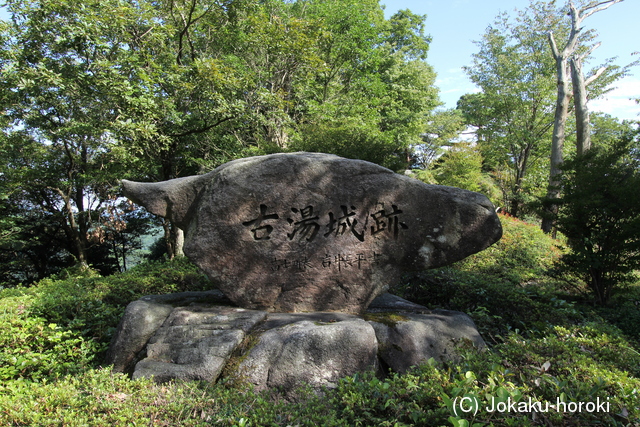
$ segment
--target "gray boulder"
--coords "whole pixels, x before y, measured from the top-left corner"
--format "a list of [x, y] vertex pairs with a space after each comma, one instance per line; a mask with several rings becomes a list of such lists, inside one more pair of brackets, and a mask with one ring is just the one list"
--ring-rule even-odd
[[190, 306], [174, 308], [146, 345], [146, 357], [136, 364], [132, 378], [153, 377], [161, 383], [172, 379], [213, 381], [217, 379], [234, 350], [242, 341], [248, 331], [265, 318], [267, 312], [224, 306], [216, 306], [196, 304]]
[[444, 310], [434, 310], [426, 313], [402, 313], [398, 314], [385, 312], [369, 321], [375, 330], [379, 346], [379, 355], [384, 364], [396, 372], [404, 373], [411, 367], [423, 363], [432, 358], [439, 362], [456, 360], [458, 356], [457, 347], [461, 345], [472, 345], [476, 348], [481, 349], [485, 347], [484, 341], [478, 332], [475, 325], [469, 316], [460, 312]]
[[[287, 396], [293, 396], [297, 387], [307, 384], [317, 390], [326, 387], [334, 387], [339, 379], [363, 371], [378, 371], [385, 373], [386, 369], [402, 372], [432, 357], [439, 361], [455, 359], [458, 344], [470, 343], [479, 348], [485, 345], [470, 318], [462, 313], [439, 310], [434, 311], [389, 294], [377, 298], [363, 318], [352, 314], [332, 312], [292, 313], [271, 313], [217, 304], [216, 292], [191, 292], [179, 294], [145, 297], [129, 305], [111, 344], [106, 362], [113, 365], [113, 371], [131, 373], [133, 378], [153, 378], [157, 381], [184, 380], [216, 381], [223, 374], [253, 384], [257, 390], [275, 389]], [[136, 333], [136, 323], [142, 328]]]
[[357, 317], [329, 322], [307, 321], [304, 314], [296, 314], [299, 318], [291, 323], [263, 332], [255, 346], [251, 348], [239, 367], [237, 375], [255, 386], [257, 391], [274, 388], [286, 392], [304, 385], [309, 385], [314, 388], [335, 387], [339, 378], [376, 368], [378, 345], [374, 329], [365, 321]]
[[106, 355], [106, 360], [108, 364], [112, 364], [117, 372], [129, 372], [138, 360], [140, 354], [156, 331], [164, 322], [171, 312], [173, 308], [167, 305], [157, 303], [152, 301], [138, 300], [132, 302], [128, 305], [117, 329], [117, 333], [114, 337]]
[[403, 271], [420, 270], [449, 264], [488, 247], [501, 237], [501, 226], [492, 204], [481, 194], [450, 187], [428, 185], [371, 163], [324, 154], [296, 153], [246, 158], [224, 164], [208, 174], [155, 183], [122, 182], [125, 195], [151, 212], [169, 218], [185, 231], [184, 253], [213, 280], [224, 294], [241, 307], [277, 312], [339, 311], [362, 314], [373, 300], [398, 279]]

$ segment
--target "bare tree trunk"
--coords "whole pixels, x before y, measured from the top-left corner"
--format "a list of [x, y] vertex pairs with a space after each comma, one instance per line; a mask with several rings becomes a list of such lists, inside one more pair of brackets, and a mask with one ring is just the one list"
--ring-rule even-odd
[[582, 70], [582, 62], [581, 58], [573, 58], [570, 60], [572, 84], [574, 95], [574, 102], [576, 118], [576, 144], [577, 154], [581, 155], [590, 148], [591, 144], [590, 133], [590, 122], [589, 113], [587, 105], [587, 100], [586, 87]]
[[[553, 133], [552, 136], [551, 159], [550, 173], [547, 194], [547, 200], [553, 200], [558, 199], [560, 194], [560, 187], [559, 176], [561, 171], [560, 167], [563, 161], [563, 151], [565, 136], [566, 121], [568, 117], [569, 105], [570, 99], [572, 94], [570, 88], [567, 58], [573, 52], [577, 38], [577, 33], [573, 44], [570, 44], [571, 40], [562, 52], [558, 52], [553, 33], [549, 33], [549, 39], [553, 55], [556, 61], [557, 83], [557, 94]], [[553, 228], [558, 208], [556, 204], [552, 203], [547, 207], [542, 223], [542, 230], [546, 233], [550, 233]]]
[[[574, 94], [574, 101], [576, 117], [576, 129], [577, 135], [576, 144], [577, 154], [581, 155], [591, 148], [590, 116], [587, 104], [588, 100], [588, 96], [587, 87], [601, 75], [608, 67], [602, 67], [594, 74], [585, 80], [582, 67], [582, 61], [588, 54], [573, 57], [570, 61], [572, 82]], [[601, 44], [597, 43], [588, 53], [590, 53]]]
[[569, 0], [569, 6], [572, 26], [568, 41], [560, 52], [557, 46], [553, 33], [549, 33], [549, 41], [556, 64], [558, 83], [558, 90], [553, 134], [549, 183], [547, 194], [547, 200], [551, 201], [542, 222], [542, 229], [545, 233], [549, 233], [553, 230], [558, 207], [553, 201], [559, 198], [561, 190], [559, 182], [560, 167], [562, 163], [566, 121], [568, 116], [569, 102], [572, 95], [569, 85], [569, 68], [571, 68], [572, 84], [575, 97], [576, 117], [578, 124], [578, 152], [581, 153], [590, 148], [590, 134], [589, 117], [587, 105], [586, 85], [595, 79], [604, 69], [599, 70], [594, 77], [585, 83], [582, 71], [582, 57], [574, 58], [569, 65], [569, 59], [575, 55], [579, 34], [582, 30], [582, 21], [594, 13], [605, 9], [623, 0], [591, 1], [579, 9], [574, 5], [573, 0]]

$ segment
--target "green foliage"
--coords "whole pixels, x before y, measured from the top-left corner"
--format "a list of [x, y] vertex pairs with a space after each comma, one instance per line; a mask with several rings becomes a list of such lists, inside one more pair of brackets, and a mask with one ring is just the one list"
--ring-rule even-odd
[[[468, 354], [466, 360], [458, 369], [470, 382], [455, 390], [454, 396], [470, 396], [480, 404], [479, 416], [474, 420], [493, 425], [536, 425], [541, 421], [551, 425], [626, 425], [640, 420], [640, 409], [638, 405], [638, 363], [640, 355], [628, 340], [617, 329], [599, 322], [594, 322], [579, 326], [555, 327], [543, 336], [532, 338], [526, 338], [516, 333], [510, 333], [502, 343], [494, 347], [491, 354]], [[521, 411], [506, 413], [482, 411], [493, 402], [504, 402], [508, 400], [526, 407], [529, 402], [541, 402], [543, 410], [545, 404], [556, 405], [559, 400], [565, 402], [599, 402], [610, 405], [599, 411], [563, 411], [551, 407], [545, 412]], [[474, 421], [468, 414], [461, 414], [458, 409], [458, 418]]]
[[555, 10], [553, 5], [539, 2], [532, 2], [530, 6], [513, 17], [503, 13], [497, 17], [494, 24], [488, 27], [481, 40], [477, 43], [479, 50], [473, 57], [473, 64], [465, 69], [473, 82], [483, 89], [481, 93], [464, 95], [457, 104], [468, 124], [477, 127], [478, 145], [485, 162], [485, 170], [492, 171], [505, 197], [499, 204], [503, 206], [514, 216], [520, 216], [523, 203], [531, 192], [536, 195], [547, 181], [537, 172], [547, 164], [555, 92], [555, 68], [546, 37], [547, 31], [561, 31], [567, 22], [562, 23], [563, 15]]
[[460, 143], [455, 145], [442, 156], [438, 162], [438, 166], [434, 171], [436, 179], [439, 184], [452, 186], [465, 189], [472, 191], [481, 191], [480, 183], [482, 180], [482, 155], [469, 144]]
[[498, 341], [509, 331], [520, 330], [527, 334], [544, 333], [550, 325], [582, 320], [582, 316], [572, 304], [556, 294], [554, 280], [545, 275], [561, 255], [556, 246], [558, 242], [542, 232], [539, 227], [506, 215], [500, 215], [504, 236], [492, 246], [449, 267], [425, 271], [407, 280], [392, 291], [409, 300], [429, 306], [466, 312], [473, 316], [483, 336]]
[[563, 271], [575, 274], [587, 284], [598, 304], [606, 305], [615, 287], [632, 279], [632, 272], [640, 266], [640, 179], [637, 135], [629, 135], [608, 147], [594, 147], [585, 154], [565, 163], [561, 180], [563, 189], [557, 221], [557, 227], [566, 237], [571, 251], [563, 255], [561, 265]]
[[[117, 255], [121, 262], [132, 242], [123, 240], [122, 224], [136, 222], [115, 209], [116, 180], [125, 177], [156, 181], [199, 172], [244, 155], [299, 149], [327, 151], [380, 163], [397, 170], [421, 166], [417, 178], [481, 191], [496, 201], [487, 171], [499, 185], [508, 210], [516, 216], [525, 211], [544, 183], [550, 107], [555, 81], [545, 34], [553, 27], [561, 37], [565, 15], [545, 14], [554, 5], [536, 2], [513, 22], [502, 16], [484, 35], [469, 73], [484, 92], [462, 98], [459, 111], [433, 113], [438, 104], [434, 70], [424, 61], [431, 39], [424, 34], [424, 17], [402, 10], [386, 20], [376, 0], [187, 2], [58, 1], [36, 2], [9, 0], [6, 7], [15, 20], [0, 24], [1, 103], [0, 166], [0, 262], [8, 276], [1, 286], [35, 282], [33, 286], [0, 289], [0, 424], [9, 426], [216, 425], [242, 426], [569, 425], [640, 425], [639, 285], [631, 270], [638, 266], [637, 152], [621, 145], [594, 150], [581, 166], [568, 162], [566, 196], [559, 223], [573, 251], [562, 255], [553, 241], [535, 226], [503, 215], [504, 238], [497, 244], [453, 266], [421, 273], [393, 291], [429, 307], [469, 312], [490, 347], [484, 352], [463, 350], [462, 359], [442, 365], [429, 361], [404, 374], [356, 374], [319, 396], [303, 388], [292, 403], [274, 392], [258, 393], [229, 382], [153, 384], [96, 368], [127, 303], [144, 295], [208, 289], [213, 286], [187, 259], [144, 263], [124, 273], [104, 277], [83, 265], [69, 269], [73, 254], [80, 262]], [[559, 278], [567, 281], [586, 270], [601, 272], [605, 289], [622, 288], [621, 277], [636, 281], [610, 300], [615, 307], [587, 307], [578, 296], [557, 293], [558, 280], [545, 274], [561, 255], [565, 269]], [[605, 400], [611, 407], [606, 412], [488, 412], [490, 403], [556, 402], [557, 398], [567, 402]], [[447, 151], [436, 169], [434, 160], [462, 126], [461, 117], [478, 128], [479, 154], [467, 147]], [[594, 144], [614, 140], [626, 127], [601, 116], [594, 117]], [[388, 323], [403, 321], [401, 316], [375, 316]], [[105, 241], [113, 247], [110, 256], [100, 252]]]
[[149, 262], [138, 265], [122, 274], [103, 277], [98, 276], [90, 277], [67, 277], [61, 280], [55, 278], [42, 280], [37, 287], [38, 296], [30, 306], [31, 313], [98, 340], [103, 343], [108, 343], [112, 330], [117, 324], [126, 304], [145, 295], [174, 293], [184, 291], [197, 291], [210, 289], [212, 285], [204, 275], [185, 258], [181, 257], [169, 262]]
[[614, 324], [622, 330], [627, 335], [635, 338], [640, 341], [640, 281], [636, 272], [634, 283], [626, 285], [621, 285], [617, 292], [611, 298], [607, 306], [599, 306], [593, 307], [592, 304], [585, 304], [584, 310], [592, 312], [591, 316], [600, 316], [608, 322]]
[[460, 134], [466, 127], [461, 111], [456, 109], [450, 110], [437, 110], [432, 112], [426, 119], [426, 127], [425, 132], [421, 135], [421, 139], [420, 143], [412, 147], [412, 152], [413, 162], [412, 167], [424, 170], [430, 168], [433, 163]]
[[[379, 5], [373, 2], [348, 2], [337, 8], [338, 2], [317, 7], [322, 20], [329, 29], [340, 28], [340, 34], [323, 40], [319, 48], [319, 54], [326, 66], [314, 70], [316, 85], [313, 96], [303, 102], [308, 116], [299, 124], [297, 138], [293, 139], [288, 149], [295, 150], [328, 152], [351, 158], [367, 160], [396, 170], [407, 169], [407, 156], [411, 149], [419, 144], [429, 114], [439, 103], [434, 85], [435, 75], [432, 68], [424, 62], [429, 40], [424, 34], [424, 18], [407, 11], [400, 11], [385, 21], [381, 19]], [[354, 11], [348, 18], [344, 14], [344, 6]]]
[[139, 265], [123, 274], [101, 277], [91, 270], [74, 268], [65, 270], [57, 276], [40, 281], [35, 287], [27, 288], [4, 289], [0, 294], [0, 378], [39, 381], [47, 381], [69, 374], [81, 372], [101, 362], [101, 353], [106, 349], [127, 303], [145, 295], [209, 289], [213, 286], [185, 257], [171, 262], [151, 262]]
[[299, 151], [320, 152], [336, 154], [344, 157], [369, 161], [395, 169], [401, 168], [402, 164], [398, 162], [398, 155], [401, 151], [402, 145], [393, 143], [373, 126], [368, 127], [358, 123], [324, 123], [305, 126], [303, 130], [304, 140], [297, 144], [292, 145], [292, 150]]
[[414, 169], [406, 174], [411, 177], [419, 180], [427, 184], [437, 184], [437, 182], [431, 171], [427, 169]]
[[438, 184], [456, 187], [485, 194], [489, 199], [496, 203], [500, 201], [501, 194], [492, 177], [482, 171], [483, 159], [481, 153], [473, 146], [467, 143], [455, 143], [436, 161], [432, 172]]
[[[322, 151], [369, 160], [397, 170], [406, 168], [412, 147], [419, 143], [429, 115], [439, 103], [433, 70], [425, 61], [430, 39], [424, 32], [424, 17], [403, 10], [386, 19], [379, 1], [336, 0], [320, 2], [256, 1], [154, 1], [92, 0], [80, 3], [64, 0], [45, 2], [10, 0], [5, 6], [13, 19], [2, 23], [1, 29], [0, 136], [0, 195], [11, 203], [8, 219], [0, 222], [0, 245], [10, 245], [18, 255], [10, 267], [10, 284], [41, 279], [74, 261], [100, 267], [105, 274], [124, 268], [126, 251], [136, 245], [135, 218], [127, 218], [125, 228], [115, 215], [119, 179], [157, 181], [206, 172], [223, 163], [243, 156], [295, 150]], [[34, 216], [47, 227], [28, 226]], [[22, 232], [19, 240], [13, 235], [17, 227]], [[168, 244], [176, 239], [166, 230]]]
[[[491, 254], [479, 254], [454, 266], [429, 272], [400, 289], [413, 300], [434, 307], [461, 310], [470, 314], [490, 347], [484, 352], [462, 347], [459, 361], [440, 365], [431, 360], [404, 374], [390, 374], [383, 378], [367, 372], [342, 379], [336, 387], [320, 396], [304, 388], [297, 392], [295, 401], [286, 401], [275, 392], [258, 393], [224, 380], [216, 384], [190, 382], [159, 385], [147, 380], [133, 380], [105, 369], [94, 369], [109, 338], [106, 329], [115, 327], [126, 303], [145, 294], [196, 290], [211, 286], [186, 259], [142, 264], [125, 273], [104, 277], [85, 269], [69, 269], [30, 288], [11, 288], [0, 292], [0, 425], [77, 426], [90, 425], [279, 426], [376, 426], [451, 425], [455, 426], [592, 425], [634, 425], [640, 422], [640, 357], [637, 330], [630, 323], [626, 329], [634, 340], [600, 318], [598, 313], [622, 325], [633, 320], [565, 301], [547, 285], [551, 280], [543, 274], [557, 253], [552, 240], [531, 224], [501, 216], [506, 241]], [[560, 398], [563, 402], [603, 402], [609, 405], [607, 411], [562, 411], [551, 408], [546, 412], [516, 411], [512, 412], [488, 411], [494, 405], [555, 405]], [[403, 321], [401, 316], [390, 316], [387, 322]], [[630, 301], [626, 313], [636, 306]]]
[[516, 284], [523, 284], [542, 276], [552, 268], [561, 255], [560, 250], [556, 247], [561, 243], [541, 231], [538, 225], [526, 222], [506, 214], [500, 214], [499, 216], [503, 231], [502, 238], [490, 247], [459, 262], [458, 266], [460, 270], [496, 276], [510, 281]]
[[36, 316], [28, 311], [28, 307], [34, 298], [28, 295], [18, 296], [0, 298], [0, 381], [18, 380], [43, 381], [57, 378], [65, 375], [78, 373], [88, 368], [94, 362], [101, 347], [99, 343], [90, 339], [86, 339], [76, 332], [64, 328], [41, 317]]

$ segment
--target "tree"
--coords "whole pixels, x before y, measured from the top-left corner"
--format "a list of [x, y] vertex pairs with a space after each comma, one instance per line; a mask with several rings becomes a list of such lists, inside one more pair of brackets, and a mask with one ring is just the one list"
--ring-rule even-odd
[[[482, 93], [463, 96], [458, 104], [468, 123], [477, 127], [478, 142], [485, 161], [485, 168], [492, 171], [502, 184], [506, 197], [507, 210], [513, 215], [519, 215], [547, 191], [550, 199], [557, 196], [558, 187], [555, 181], [563, 156], [563, 148], [567, 133], [569, 113], [573, 94], [569, 62], [573, 59], [576, 88], [586, 88], [579, 81], [589, 85], [588, 98], [584, 89], [576, 107], [585, 112], [586, 100], [596, 98], [606, 91], [606, 86], [621, 76], [625, 70], [610, 65], [610, 61], [596, 69], [583, 74], [582, 69], [594, 48], [595, 32], [582, 30], [581, 22], [591, 14], [620, 0], [601, 2], [592, 1], [578, 8], [572, 2], [565, 8], [556, 9], [555, 3], [531, 0], [530, 6], [513, 19], [503, 13], [487, 31], [479, 43], [479, 52], [474, 55], [474, 64], [466, 69], [472, 80], [482, 89]], [[548, 229], [553, 212], [543, 218], [543, 228]], [[581, 141], [585, 140], [581, 118]]]
[[478, 145], [485, 162], [485, 170], [492, 172], [498, 177], [505, 195], [505, 208], [512, 216], [519, 216], [528, 201], [538, 195], [540, 174], [538, 170], [546, 161], [549, 149], [547, 139], [551, 130], [554, 80], [553, 64], [548, 55], [546, 41], [542, 34], [549, 29], [561, 28], [562, 23], [551, 4], [533, 1], [528, 8], [519, 12], [514, 19], [503, 12], [477, 43], [479, 50], [473, 57], [473, 64], [465, 69], [472, 81], [482, 89], [482, 93], [465, 95], [458, 101], [458, 108], [464, 116], [466, 123], [477, 128]]
[[372, 161], [394, 169], [406, 169], [411, 161], [410, 147], [420, 144], [428, 116], [439, 103], [433, 70], [425, 61], [429, 40], [424, 34], [423, 18], [408, 11], [400, 11], [385, 22], [378, 2], [355, 2], [363, 13], [344, 15], [345, 2], [318, 2], [320, 15], [332, 33], [320, 41], [319, 54], [325, 65], [318, 70], [312, 86], [304, 90], [312, 95], [302, 104], [307, 115], [300, 125], [299, 139], [290, 148], [311, 151], [322, 151]]
[[420, 138], [420, 142], [411, 146], [410, 149], [412, 154], [411, 167], [425, 170], [430, 168], [436, 160], [445, 152], [446, 148], [451, 146], [465, 129], [464, 119], [460, 110], [454, 109], [448, 110], [436, 110], [432, 112], [427, 116], [425, 129]]
[[[132, 30], [122, 40], [129, 48], [129, 54], [121, 57], [121, 66], [129, 76], [129, 87], [120, 99], [119, 108], [121, 116], [117, 123], [120, 146], [129, 153], [135, 153], [128, 177], [140, 180], [161, 181], [206, 171], [226, 161], [239, 157], [245, 145], [246, 138], [235, 135], [233, 131], [246, 126], [249, 107], [243, 95], [252, 92], [248, 85], [252, 78], [234, 51], [235, 44], [239, 44], [238, 36], [246, 27], [239, 22], [245, 20], [245, 8], [250, 9], [252, 2], [206, 2], [195, 0], [169, 0], [160, 2], [138, 2], [132, 13], [138, 17], [131, 25]], [[183, 231], [166, 219], [163, 225], [169, 258], [182, 255]]]
[[[136, 1], [114, 0], [88, 2], [9, 0], [7, 6], [13, 21], [2, 25], [0, 61], [3, 70], [0, 85], [3, 136], [1, 142], [4, 178], [13, 185], [9, 196], [59, 222], [80, 265], [88, 265], [102, 242], [105, 210], [113, 208], [119, 179], [125, 178], [146, 181], [160, 181], [207, 171], [223, 162], [246, 155], [305, 148], [319, 148], [370, 160], [396, 168], [407, 166], [411, 145], [419, 143], [427, 115], [438, 105], [434, 72], [425, 61], [429, 38], [424, 35], [423, 18], [403, 10], [387, 21], [377, 0], [296, 1], [262, 0], [219, 1], [189, 0]], [[166, 220], [164, 227], [169, 256], [179, 255], [181, 230]]]
[[[101, 2], [29, 2], [16, 0], [7, 3], [14, 22], [6, 29], [3, 75], [3, 99], [10, 122], [4, 127], [12, 144], [30, 148], [22, 151], [31, 158], [21, 160], [19, 150], [14, 150], [16, 166], [23, 160], [30, 165], [11, 172], [16, 182], [23, 182], [23, 195], [47, 210], [63, 212], [66, 233], [75, 246], [73, 252], [80, 264], [87, 265], [87, 251], [96, 221], [120, 178], [164, 180], [195, 173], [205, 163], [237, 156], [238, 144], [229, 136], [216, 138], [213, 131], [240, 115], [242, 86], [229, 58], [212, 49], [216, 44], [208, 40], [207, 26], [228, 26], [233, 7], [214, 3], [203, 5], [195, 1], [159, 3], [113, 1]], [[166, 222], [165, 227], [171, 254], [179, 253], [180, 230]], [[216, 150], [225, 154], [213, 160]]]
[[452, 186], [478, 192], [482, 190], [481, 183], [483, 179], [482, 174], [482, 158], [479, 152], [472, 147], [467, 143], [458, 143], [449, 149], [439, 159], [436, 167], [433, 171], [438, 184]]
[[551, 148], [551, 160], [548, 191], [546, 196], [547, 202], [547, 212], [543, 219], [542, 228], [546, 233], [551, 232], [557, 207], [552, 201], [559, 197], [560, 188], [558, 178], [563, 160], [563, 150], [570, 99], [574, 95], [575, 103], [577, 136], [576, 140], [578, 153], [583, 153], [590, 145], [589, 120], [586, 89], [587, 85], [592, 82], [605, 72], [611, 72], [605, 67], [601, 67], [585, 81], [582, 69], [583, 59], [598, 45], [589, 44], [595, 36], [592, 32], [583, 32], [582, 21], [594, 13], [605, 9], [623, 0], [590, 1], [581, 7], [577, 7], [572, 0], [568, 4], [568, 14], [571, 20], [571, 28], [565, 43], [562, 47], [558, 47], [553, 31], [549, 31], [548, 35], [553, 59], [556, 65], [557, 91], [554, 124]]
[[562, 256], [561, 263], [565, 271], [575, 273], [585, 281], [594, 296], [596, 303], [603, 305], [607, 303], [615, 287], [629, 279], [631, 273], [640, 267], [640, 147], [637, 130], [634, 135], [630, 133], [609, 146], [597, 146], [563, 163], [560, 182], [564, 191], [558, 201], [557, 227], [567, 238], [571, 252]]
[[7, 64], [2, 73], [2, 91], [5, 111], [7, 116], [3, 171], [8, 180], [19, 185], [14, 188], [21, 199], [33, 209], [48, 213], [59, 220], [70, 244], [70, 249], [80, 265], [88, 266], [89, 232], [95, 212], [100, 208], [106, 194], [114, 183], [107, 175], [116, 165], [105, 144], [110, 138], [111, 123], [116, 120], [117, 112], [113, 108], [111, 88], [119, 84], [118, 77], [114, 72], [114, 57], [121, 48], [113, 39], [118, 26], [105, 24], [97, 28], [96, 16], [92, 12], [96, 4], [85, 4], [88, 11], [84, 16], [72, 12], [73, 6], [63, 2], [52, 2], [41, 5], [16, 1], [7, 5], [14, 16], [13, 26], [5, 29], [6, 43], [3, 61]]

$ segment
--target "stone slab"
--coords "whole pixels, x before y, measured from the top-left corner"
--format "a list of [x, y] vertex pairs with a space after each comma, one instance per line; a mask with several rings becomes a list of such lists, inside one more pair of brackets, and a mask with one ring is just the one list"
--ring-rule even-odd
[[[467, 343], [483, 349], [484, 343], [471, 319], [463, 313], [443, 310], [431, 310], [389, 294], [378, 297], [364, 317], [340, 312], [273, 313], [201, 302], [191, 294], [185, 298], [175, 296], [162, 298], [177, 305], [159, 304], [150, 296], [129, 304], [109, 351], [114, 371], [132, 373], [133, 378], [152, 377], [159, 382], [178, 380], [216, 381], [224, 371], [252, 384], [259, 390], [276, 389], [289, 396], [299, 385], [309, 385], [316, 389], [335, 386], [340, 378], [360, 372], [379, 369], [403, 372], [432, 357], [439, 361], [451, 360], [457, 356], [457, 345]], [[238, 357], [233, 364], [229, 365], [231, 357]], [[240, 361], [238, 368], [231, 368]], [[178, 305], [188, 301], [189, 305]]]

